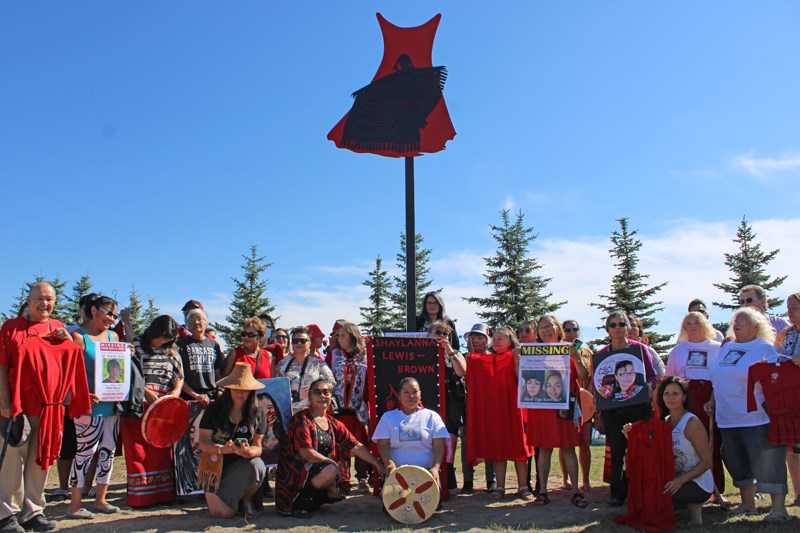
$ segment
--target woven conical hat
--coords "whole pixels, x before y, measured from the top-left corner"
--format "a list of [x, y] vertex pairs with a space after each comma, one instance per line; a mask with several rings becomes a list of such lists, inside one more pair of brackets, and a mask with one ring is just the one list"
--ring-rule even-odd
[[440, 498], [440, 490], [429, 470], [413, 465], [405, 465], [397, 468], [387, 477], [382, 490], [382, 500], [385, 507], [390, 516], [399, 522], [405, 524], [420, 524], [432, 516], [439, 504]]

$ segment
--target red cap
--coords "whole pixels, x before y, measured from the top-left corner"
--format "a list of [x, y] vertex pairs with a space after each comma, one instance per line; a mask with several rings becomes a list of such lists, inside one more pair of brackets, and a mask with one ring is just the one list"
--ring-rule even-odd
[[324, 340], [325, 335], [317, 324], [309, 324], [307, 327], [310, 333], [310, 338], [314, 339], [315, 338], [323, 338]]

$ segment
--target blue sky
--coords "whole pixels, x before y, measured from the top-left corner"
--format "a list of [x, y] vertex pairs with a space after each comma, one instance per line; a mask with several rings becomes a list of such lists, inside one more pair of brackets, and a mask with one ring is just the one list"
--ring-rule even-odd
[[[488, 225], [498, 223], [501, 208], [522, 209], [539, 236], [531, 251], [544, 265], [556, 298], [570, 302], [557, 316], [597, 324], [600, 316], [586, 304], [608, 290], [613, 268], [607, 250], [616, 218], [627, 216], [644, 243], [641, 266], [654, 283], [666, 281], [661, 331], [674, 331], [690, 298], [722, 299], [711, 283], [728, 277], [722, 261], [739, 220], [746, 214], [767, 249], [783, 249], [769, 272], [790, 275], [779, 297], [799, 289], [796, 275], [800, 160], [800, 39], [798, 2], [508, 2], [501, 9], [482, 2], [194, 2], [5, 1], [0, 4], [0, 176], [6, 259], [0, 266], [0, 308], [7, 309], [22, 283], [38, 273], [74, 280], [88, 271], [98, 290], [125, 293], [134, 286], [174, 316], [189, 297], [206, 302], [213, 320], [222, 321], [242, 259], [252, 242], [271, 263], [269, 293], [285, 326], [318, 321], [325, 329], [339, 316], [357, 321], [368, 292], [360, 284], [379, 253], [392, 268], [404, 222], [403, 161], [337, 149], [325, 136], [351, 105], [350, 93], [371, 81], [383, 53], [376, 11], [399, 26], [416, 26], [442, 12], [432, 61], [449, 69], [445, 98], [458, 135], [444, 151], [416, 159], [417, 228], [432, 251], [431, 273], [461, 331], [475, 321], [476, 310], [460, 297], [485, 294], [482, 258], [494, 252]], [[727, 319], [718, 309], [712, 319]]]

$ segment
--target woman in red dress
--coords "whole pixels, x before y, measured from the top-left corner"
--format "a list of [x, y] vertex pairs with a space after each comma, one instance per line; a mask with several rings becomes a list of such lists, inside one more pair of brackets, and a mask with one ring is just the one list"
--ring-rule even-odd
[[[558, 409], [527, 409], [527, 438], [529, 445], [539, 447], [539, 459], [537, 463], [538, 476], [542, 483], [535, 503], [545, 505], [550, 502], [547, 490], [547, 482], [550, 470], [552, 450], [558, 447], [562, 453], [567, 472], [571, 481], [572, 496], [571, 501], [576, 507], [583, 508], [589, 504], [578, 490], [578, 464], [575, 447], [580, 445], [580, 420], [562, 418], [557, 415]], [[537, 340], [544, 343], [562, 343], [565, 335], [559, 321], [554, 316], [546, 315], [539, 319], [536, 326]], [[567, 393], [577, 398], [579, 391], [578, 381], [586, 381], [589, 372], [577, 351], [571, 347], [570, 359], [569, 387]], [[558, 397], [557, 391], [548, 391], [549, 396]]]
[[518, 496], [527, 500], [533, 500], [533, 495], [528, 488], [527, 461], [534, 449], [526, 444], [523, 415], [517, 404], [517, 374], [519, 342], [513, 328], [505, 325], [493, 333], [492, 353], [471, 353], [466, 360], [456, 352], [452, 357], [454, 369], [457, 373], [466, 372], [467, 388], [467, 460], [472, 464], [483, 462], [493, 462], [496, 475], [496, 487], [489, 495], [494, 499], [501, 499], [505, 494], [506, 461], [514, 461], [518, 481]]
[[255, 379], [266, 379], [273, 376], [273, 357], [270, 351], [260, 346], [260, 341], [265, 338], [266, 324], [256, 317], [244, 319], [241, 336], [242, 344], [230, 352], [226, 358], [222, 377], [229, 375], [234, 368], [235, 363], [244, 362], [249, 363]]

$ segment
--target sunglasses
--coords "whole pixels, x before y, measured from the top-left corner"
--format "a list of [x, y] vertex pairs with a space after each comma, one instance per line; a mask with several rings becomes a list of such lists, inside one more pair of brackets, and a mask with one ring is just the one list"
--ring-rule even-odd
[[260, 336], [260, 334], [256, 332], [246, 333], [248, 332], [242, 332], [241, 335], [242, 338], [255, 338]]
[[329, 389], [311, 389], [310, 393], [317, 396], [329, 397], [332, 395], [332, 391]]
[[119, 315], [116, 314], [104, 308], [98, 308], [99, 311], [101, 311], [109, 317], [116, 321], [117, 320], [119, 319]]
[[447, 333], [441, 330], [435, 330], [434, 333], [435, 335], [440, 336], [446, 336], [447, 334]]
[[761, 300], [761, 298], [757, 297], [750, 297], [746, 298], [740, 298], [739, 300], [740, 304], [744, 305], [745, 304], [749, 304], [754, 302], [757, 300]]
[[294, 338], [291, 340], [291, 344], [304, 344], [310, 341], [309, 340], [309, 339], [298, 338]]
[[276, 339], [287, 340], [289, 339], [288, 335], [276, 335], [274, 338]]
[[629, 324], [625, 322], [612, 322], [608, 324], [608, 328], [610, 329], [621, 328], [625, 328], [629, 327]]
[[579, 332], [579, 328], [575, 327], [576, 328], [563, 328], [563, 331], [566, 333]]

